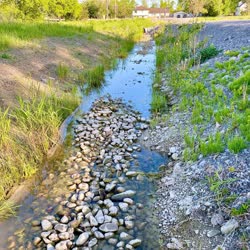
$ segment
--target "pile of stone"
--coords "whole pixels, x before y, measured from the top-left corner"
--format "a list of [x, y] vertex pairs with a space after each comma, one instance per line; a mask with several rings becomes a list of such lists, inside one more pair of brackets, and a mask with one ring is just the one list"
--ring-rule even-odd
[[129, 171], [130, 164], [137, 156], [135, 152], [140, 150], [140, 146], [136, 144], [137, 139], [141, 136], [143, 130], [148, 129], [148, 122], [137, 113], [127, 106], [124, 105], [121, 100], [112, 100], [108, 97], [100, 99], [94, 103], [92, 109], [81, 117], [74, 126], [75, 137], [74, 141], [75, 151], [71, 157], [64, 162], [68, 167], [68, 173], [71, 179], [65, 184], [71, 192], [70, 197], [61, 201], [55, 214], [44, 217], [40, 223], [42, 230], [41, 234], [34, 239], [33, 243], [36, 248], [45, 247], [49, 250], [58, 249], [58, 250], [77, 249], [134, 249], [142, 244], [142, 240], [134, 236], [137, 234], [136, 215], [143, 205], [135, 203], [133, 198], [137, 192], [133, 190], [127, 190], [122, 186], [128, 178], [133, 178], [139, 174], [135, 171]]

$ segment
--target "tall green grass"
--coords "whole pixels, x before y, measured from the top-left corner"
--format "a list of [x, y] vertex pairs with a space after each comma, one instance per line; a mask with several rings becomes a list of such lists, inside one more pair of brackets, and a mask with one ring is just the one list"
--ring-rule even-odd
[[104, 71], [104, 67], [103, 65], [99, 65], [86, 72], [85, 77], [87, 83], [89, 88], [91, 89], [93, 88], [97, 88], [101, 86], [104, 80], [104, 75], [105, 77]]
[[147, 19], [127, 19], [125, 20], [93, 20], [77, 22], [45, 23], [47, 22], [4, 22], [0, 23], [0, 51], [10, 48], [22, 47], [32, 42], [35, 42], [35, 39], [41, 39], [47, 37], [68, 37], [78, 35], [89, 34], [97, 32], [111, 36], [115, 36], [123, 39], [127, 39], [137, 41], [142, 37], [143, 33], [143, 27], [147, 27], [152, 25], [151, 21]]
[[[8, 193], [13, 186], [19, 183], [23, 180], [33, 175], [42, 164], [43, 160], [47, 153], [50, 147], [58, 142], [59, 136], [58, 128], [62, 122], [79, 104], [79, 98], [72, 94], [58, 94], [50, 92], [41, 94], [41, 92], [37, 90], [33, 90], [34, 92], [32, 96], [29, 100], [25, 100], [19, 97], [19, 106], [10, 111], [1, 111], [0, 116], [0, 127], [1, 131], [0, 144], [0, 167], [1, 171], [0, 188], [0, 204], [2, 211], [8, 205], [4, 205], [5, 201], [8, 197]], [[0, 214], [0, 220], [2, 215]]]

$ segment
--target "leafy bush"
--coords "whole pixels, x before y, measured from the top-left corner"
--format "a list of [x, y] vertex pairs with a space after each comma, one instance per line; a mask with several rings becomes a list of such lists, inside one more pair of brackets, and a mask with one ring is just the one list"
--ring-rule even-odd
[[211, 58], [215, 57], [220, 51], [218, 50], [217, 49], [213, 44], [210, 44], [210, 45], [206, 47], [201, 50], [200, 51], [200, 62], [202, 63]]

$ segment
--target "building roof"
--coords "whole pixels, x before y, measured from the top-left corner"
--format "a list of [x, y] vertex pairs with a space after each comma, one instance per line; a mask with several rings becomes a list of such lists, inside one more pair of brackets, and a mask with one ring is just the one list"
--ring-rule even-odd
[[138, 6], [134, 9], [137, 11], [139, 10], [142, 11], [147, 10], [150, 11], [148, 12], [152, 14], [159, 13], [169, 13], [169, 8], [149, 8], [142, 6]]
[[149, 10], [149, 8], [142, 6], [137, 6], [136, 5], [135, 10]]
[[169, 13], [169, 9], [167, 8], [149, 8], [149, 13]]

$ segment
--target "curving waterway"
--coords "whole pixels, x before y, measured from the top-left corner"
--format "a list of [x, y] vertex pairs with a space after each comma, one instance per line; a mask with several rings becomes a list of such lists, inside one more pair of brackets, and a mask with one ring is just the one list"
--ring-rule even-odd
[[[18, 210], [17, 216], [0, 223], [0, 249], [47, 249], [32, 246], [33, 239], [41, 229], [40, 226], [33, 226], [46, 215], [54, 214], [58, 209], [58, 197], [70, 197], [70, 192], [66, 188], [67, 176], [66, 174], [67, 170], [61, 156], [47, 163], [44, 169], [36, 178], [32, 188], [20, 206]], [[126, 59], [118, 61], [116, 68], [105, 73], [105, 83], [101, 89], [93, 91], [89, 95], [84, 95], [78, 112], [68, 119], [61, 134], [65, 137], [73, 132], [72, 125], [81, 113], [88, 112], [93, 102], [108, 93], [113, 98], [122, 98], [124, 102], [132, 106], [134, 110], [139, 111], [143, 117], [150, 118], [151, 89], [154, 75], [155, 65], [155, 46], [153, 41], [137, 43], [134, 48]], [[135, 190], [136, 194], [134, 198], [134, 202], [142, 204], [143, 208], [137, 217], [136, 225], [147, 225], [141, 227], [133, 232], [133, 236], [142, 239], [142, 244], [136, 249], [151, 250], [160, 249], [159, 244], [158, 221], [154, 214], [153, 208], [154, 196], [156, 187], [155, 182], [157, 177], [159, 177], [159, 167], [167, 163], [167, 159], [155, 152], [150, 151], [142, 147], [140, 152], [137, 152], [137, 159], [131, 163], [130, 171], [139, 171], [144, 178], [136, 178], [128, 179], [124, 187]], [[61, 152], [64, 154], [63, 159], [69, 156], [73, 148], [65, 143]], [[105, 242], [95, 249], [115, 249]]]

